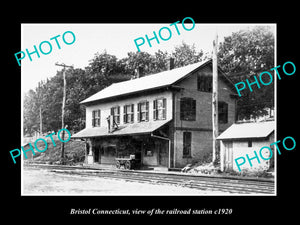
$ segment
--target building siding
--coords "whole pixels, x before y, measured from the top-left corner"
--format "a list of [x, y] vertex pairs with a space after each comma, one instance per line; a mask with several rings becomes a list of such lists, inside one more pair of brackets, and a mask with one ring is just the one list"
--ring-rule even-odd
[[153, 121], [153, 101], [160, 98], [166, 98], [166, 120], [171, 119], [173, 115], [172, 110], [172, 94], [170, 91], [166, 91], [156, 94], [152, 94], [133, 97], [121, 100], [113, 101], [114, 102], [101, 103], [86, 107], [86, 128], [92, 128], [92, 111], [95, 110], [100, 109], [101, 111], [101, 117], [100, 126], [104, 127], [108, 127], [108, 125], [106, 119], [110, 114], [111, 112], [111, 108], [116, 106], [120, 106], [120, 123], [121, 125], [125, 125], [123, 119], [123, 106], [126, 105], [130, 104], [134, 104], [134, 123], [138, 123], [137, 120], [137, 104], [140, 102], [145, 101], [149, 101], [149, 121]]
[[[212, 76], [212, 72], [211, 65], [208, 65], [196, 71], [187, 78], [181, 81], [178, 85], [183, 88], [181, 91], [175, 94], [174, 102], [175, 106], [174, 124], [175, 128], [174, 139], [175, 163], [175, 167], [183, 167], [187, 164], [203, 160], [212, 154], [212, 92], [206, 92], [198, 91], [197, 82], [197, 75], [207, 75]], [[236, 108], [235, 99], [231, 97], [232, 91], [222, 79], [218, 79], [218, 101], [222, 101], [228, 103], [228, 122], [225, 124], [219, 124], [219, 134], [235, 122], [235, 114]], [[185, 121], [180, 119], [180, 99], [184, 97], [188, 97], [196, 100], [196, 121]], [[191, 158], [184, 158], [182, 153], [183, 151], [183, 131], [188, 131], [192, 133], [192, 139]]]
[[181, 168], [191, 163], [195, 163], [206, 158], [207, 156], [208, 158], [211, 153], [212, 155], [212, 132], [208, 131], [198, 131], [184, 130], [192, 133], [191, 157], [184, 157], [183, 154], [183, 132], [185, 131], [177, 130], [176, 130], [174, 135], [175, 157], [176, 161], [175, 162], [175, 167]]
[[[188, 78], [181, 81], [179, 85], [184, 89], [175, 95], [175, 110], [176, 114], [174, 118], [175, 118], [175, 127], [186, 127], [193, 128], [212, 129], [212, 93], [198, 91], [197, 86], [197, 75], [208, 74], [212, 77], [212, 71], [210, 66], [208, 65], [195, 72]], [[221, 79], [219, 79], [218, 86], [218, 101], [222, 101], [228, 104], [228, 124], [219, 124], [219, 130], [223, 131], [228, 128], [231, 124], [235, 122], [235, 99], [229, 95], [233, 93], [225, 82]], [[184, 97], [188, 97], [196, 99], [196, 121], [184, 121], [180, 120], [180, 98]]]

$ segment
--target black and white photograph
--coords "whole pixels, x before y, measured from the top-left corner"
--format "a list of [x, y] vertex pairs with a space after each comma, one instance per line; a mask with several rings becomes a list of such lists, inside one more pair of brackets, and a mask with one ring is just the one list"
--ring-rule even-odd
[[297, 179], [299, 169], [297, 146], [297, 70], [296, 13], [285, 16], [279, 11], [273, 11], [250, 2], [251, 14], [238, 7], [230, 10], [222, 9], [223, 13], [215, 12], [210, 8], [200, 7], [198, 14], [188, 13], [165, 17], [163, 12], [154, 12], [152, 17], [139, 17], [134, 13], [126, 16], [112, 15], [116, 8], [104, 9], [112, 13], [110, 17], [103, 16], [104, 6], [95, 6], [96, 14], [82, 8], [81, 12], [58, 7], [55, 13], [30, 13], [23, 15], [15, 13], [3, 20], [10, 29], [4, 36], [3, 49], [5, 72], [3, 76], [2, 98], [3, 126], [3, 183], [5, 199], [3, 216], [11, 219], [22, 218], [22, 222], [34, 224], [43, 222], [68, 224], [116, 222], [131, 223], [166, 219], [168, 223], [183, 217], [185, 223], [214, 223], [214, 219], [221, 219], [222, 223], [241, 223], [250, 219], [258, 223], [296, 216], [299, 207], [292, 203], [298, 198]]
[[[169, 24], [22, 24], [22, 52], [17, 55], [22, 67], [22, 139], [22, 195], [213, 195], [276, 195], [276, 148], [271, 144], [275, 142], [276, 122], [275, 88], [276, 77], [271, 69], [275, 67], [276, 24], [198, 24], [190, 16]], [[258, 75], [265, 71], [271, 71], [262, 76]], [[285, 65], [289, 72], [293, 67]]]

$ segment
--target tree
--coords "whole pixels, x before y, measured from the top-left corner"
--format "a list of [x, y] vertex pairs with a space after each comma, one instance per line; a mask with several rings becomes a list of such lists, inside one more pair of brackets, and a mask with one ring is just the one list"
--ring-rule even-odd
[[85, 71], [88, 77], [88, 81], [90, 82], [91, 89], [92, 87], [91, 94], [95, 91], [97, 92], [113, 83], [123, 81], [129, 79], [125, 72], [125, 65], [123, 61], [118, 60], [116, 56], [108, 54], [105, 50], [102, 54], [96, 53], [93, 59], [91, 60], [90, 61], [89, 66], [85, 68]]
[[202, 61], [203, 59], [203, 51], [197, 52], [194, 43], [193, 45], [189, 45], [184, 42], [180, 45], [175, 47], [173, 52], [170, 55], [168, 52], [159, 50], [153, 55], [146, 52], [129, 52], [128, 57], [124, 59], [126, 65], [125, 69], [127, 73], [133, 75], [137, 72], [134, 71], [140, 66], [142, 75], [143, 76], [164, 71], [168, 69], [167, 67], [169, 58], [172, 57], [175, 59], [175, 68]]
[[154, 56], [146, 52], [129, 52], [128, 55], [128, 57], [124, 59], [126, 64], [126, 73], [131, 74], [133, 77], [136, 73], [136, 69], [139, 68], [140, 68], [140, 76], [144, 76], [153, 73], [155, 73], [155, 60]]
[[31, 132], [38, 131], [43, 133], [44, 129], [41, 131], [40, 128], [40, 121], [41, 123], [40, 116], [40, 111], [41, 109], [43, 113], [44, 104], [45, 106], [44, 98], [46, 90], [45, 89], [45, 83], [44, 81], [40, 81], [34, 91], [31, 89], [25, 94], [23, 103], [24, 107], [23, 120], [24, 118], [24, 132], [31, 134], [33, 133]]
[[160, 50], [159, 49], [156, 53], [155, 51], [154, 60], [154, 69], [153, 73], [156, 73], [164, 71], [168, 69], [167, 67], [168, 63], [168, 58], [169, 60], [170, 56], [166, 51], [164, 52]]
[[[254, 81], [253, 76], [258, 76], [261, 72], [269, 70], [274, 67], [274, 35], [268, 27], [257, 26], [250, 30], [243, 30], [233, 33], [231, 36], [225, 37], [224, 41], [220, 45], [218, 56], [221, 68], [228, 76], [234, 84], [249, 79], [249, 81]], [[274, 108], [274, 82], [271, 84], [255, 90], [251, 93], [248, 88], [243, 90], [243, 96], [238, 99], [237, 111], [240, 119], [248, 119], [252, 117], [256, 118], [267, 114], [266, 108]]]
[[63, 88], [63, 83], [62, 72], [58, 71], [56, 75], [48, 80], [44, 85], [43, 100], [44, 105], [42, 113], [43, 115], [43, 126], [44, 132], [53, 130], [56, 131], [60, 129], [61, 129], [61, 112], [62, 108]]
[[86, 98], [89, 97], [86, 90], [87, 90], [88, 82], [86, 82], [87, 78], [87, 76], [85, 72], [85, 70], [79, 69], [68, 69], [66, 72], [67, 87], [65, 115], [65, 123], [74, 131], [78, 131], [84, 128], [85, 124], [85, 108], [80, 104], [78, 104]]
[[194, 43], [193, 45], [189, 45], [184, 42], [182, 42], [182, 44], [178, 46], [177, 45], [172, 53], [172, 57], [175, 58], [175, 68], [185, 66], [192, 63], [201, 62], [203, 58], [203, 51], [197, 52]]
[[[94, 58], [89, 61], [89, 65], [84, 69], [67, 69], [66, 74], [67, 87], [66, 92], [65, 122], [68, 126], [68, 130], [79, 131], [85, 127], [85, 107], [78, 103], [114, 83], [124, 81], [133, 78], [138, 67], [142, 67], [142, 75], [147, 75], [167, 70], [167, 64], [168, 60], [172, 54], [158, 50], [154, 55], [144, 52], [129, 52], [127, 57], [119, 60], [116, 56], [108, 54], [106, 51], [94, 54]], [[44, 82], [41, 82], [35, 91], [31, 89], [24, 97], [24, 129], [29, 135], [33, 131], [39, 129], [39, 107], [42, 106], [43, 126], [43, 131], [58, 131], [61, 127], [61, 117], [63, 90], [63, 81], [62, 72], [58, 71], [56, 75]], [[183, 43], [182, 46], [176, 46], [173, 56], [178, 64], [177, 67], [200, 61], [203, 54], [200, 52], [196, 52], [195, 47]]]
[[38, 118], [39, 120], [38, 113], [39, 113], [37, 104], [36, 103], [37, 95], [35, 91], [31, 89], [25, 94], [23, 104], [23, 125], [24, 133], [26, 133], [30, 135], [31, 136], [33, 132], [38, 130]]

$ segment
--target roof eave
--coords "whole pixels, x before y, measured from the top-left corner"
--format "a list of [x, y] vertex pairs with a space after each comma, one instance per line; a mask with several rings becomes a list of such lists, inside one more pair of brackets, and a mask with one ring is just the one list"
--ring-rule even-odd
[[223, 135], [221, 134], [218, 138], [217, 136], [217, 140], [242, 140], [257, 139], [265, 139], [269, 137], [273, 132], [274, 134], [274, 130], [270, 131], [267, 135], [263, 136], [256, 136], [240, 137], [224, 137], [226, 138], [220, 137]]
[[80, 104], [85, 105], [85, 106], [92, 105], [105, 101], [112, 101], [116, 98], [120, 99], [119, 98], [121, 97], [124, 98], [128, 98], [139, 93], [150, 92], [155, 91], [160, 89], [164, 89], [172, 91], [173, 90], [177, 90], [178, 88], [176, 86], [172, 85], [165, 85], [161, 86], [148, 89], [142, 90], [137, 91], [123, 94], [112, 96], [107, 97], [99, 99], [97, 99], [85, 102], [85, 100], [80, 102]]

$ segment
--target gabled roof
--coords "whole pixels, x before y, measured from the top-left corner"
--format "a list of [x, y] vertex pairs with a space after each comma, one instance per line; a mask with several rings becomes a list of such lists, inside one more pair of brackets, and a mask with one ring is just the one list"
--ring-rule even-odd
[[221, 140], [228, 139], [236, 139], [257, 138], [264, 138], [270, 135], [275, 129], [275, 122], [273, 121], [264, 121], [266, 122], [248, 123], [234, 124], [232, 125], [221, 134], [217, 139]]
[[[107, 87], [95, 94], [84, 100], [80, 103], [82, 104], [98, 100], [129, 94], [152, 89], [164, 87], [169, 86], [182, 79], [193, 72], [195, 70], [206, 65], [213, 60], [207, 60], [207, 61], [195, 63], [182, 67], [173, 69], [150, 75], [135, 79], [117, 83], [115, 83]], [[223, 73], [221, 74], [228, 80]]]

